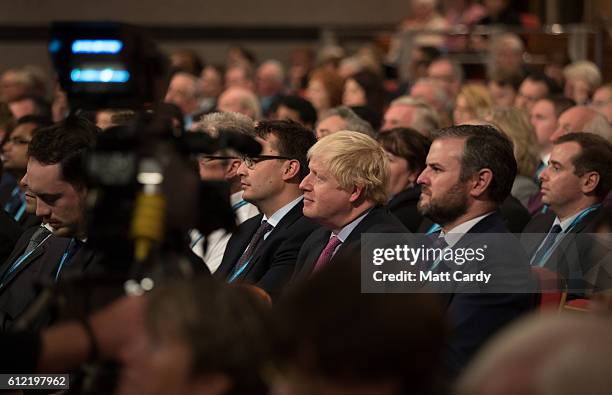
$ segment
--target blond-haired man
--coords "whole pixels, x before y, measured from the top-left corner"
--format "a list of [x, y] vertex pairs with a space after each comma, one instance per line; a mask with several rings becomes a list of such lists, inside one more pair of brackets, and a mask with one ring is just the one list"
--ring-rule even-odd
[[320, 139], [308, 152], [309, 166], [309, 173], [300, 184], [300, 188], [304, 193], [303, 215], [323, 226], [307, 238], [299, 251], [294, 280], [306, 279], [314, 272], [333, 262], [333, 258], [339, 251], [360, 246], [361, 233], [401, 233], [409, 231], [382, 205], [388, 201], [387, 188], [388, 178], [387, 159], [384, 151], [377, 141], [365, 134], [349, 131], [340, 131]]

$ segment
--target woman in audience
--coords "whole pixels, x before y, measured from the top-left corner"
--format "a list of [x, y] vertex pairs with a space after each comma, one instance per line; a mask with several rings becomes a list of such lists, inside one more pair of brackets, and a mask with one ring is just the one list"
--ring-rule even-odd
[[385, 92], [383, 82], [380, 76], [373, 72], [368, 70], [362, 70], [352, 75], [345, 81], [342, 104], [350, 107], [361, 106], [368, 107], [378, 113], [382, 114], [385, 103]]
[[577, 61], [565, 67], [563, 71], [565, 82], [564, 95], [574, 100], [579, 105], [583, 105], [589, 103], [593, 94], [597, 88], [601, 85], [602, 79], [601, 73], [596, 65], [589, 61]]
[[314, 105], [319, 117], [323, 113], [331, 108], [338, 106], [342, 103], [343, 86], [344, 86], [342, 79], [337, 73], [327, 69], [317, 69], [311, 74], [306, 92], [306, 98]]
[[416, 179], [425, 167], [425, 163], [431, 142], [429, 138], [410, 128], [396, 128], [379, 135], [378, 139], [385, 151], [389, 160], [390, 181], [388, 186], [391, 199], [388, 204], [390, 211], [412, 232], [417, 232], [423, 218], [416, 209], [420, 194], [420, 188], [416, 183]]
[[453, 113], [455, 125], [465, 124], [478, 119], [485, 119], [490, 113], [492, 109], [492, 100], [489, 92], [485, 86], [480, 84], [465, 84], [461, 89], [457, 97], [454, 111]]
[[526, 207], [531, 196], [539, 192], [539, 188], [533, 180], [533, 176], [539, 163], [538, 148], [537, 140], [534, 129], [529, 120], [528, 114], [523, 110], [516, 108], [506, 108], [502, 109], [495, 109], [487, 120], [494, 124], [496, 127], [508, 135], [513, 142], [514, 146], [514, 153], [518, 168], [517, 174], [510, 194], [517, 199]]

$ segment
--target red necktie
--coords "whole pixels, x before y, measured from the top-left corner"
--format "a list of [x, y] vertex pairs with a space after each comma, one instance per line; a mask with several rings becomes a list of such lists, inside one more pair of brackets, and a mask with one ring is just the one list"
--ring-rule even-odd
[[327, 244], [321, 253], [314, 267], [313, 274], [329, 263], [332, 257], [335, 250], [342, 242], [337, 236], [333, 235], [329, 240]]

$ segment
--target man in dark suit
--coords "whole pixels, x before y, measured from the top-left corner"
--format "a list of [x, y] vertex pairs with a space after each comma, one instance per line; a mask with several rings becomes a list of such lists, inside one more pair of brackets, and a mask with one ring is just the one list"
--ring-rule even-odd
[[35, 130], [41, 127], [49, 126], [51, 123], [50, 119], [37, 116], [27, 115], [17, 120], [15, 128], [10, 133], [6, 141], [2, 147], [2, 159], [5, 170], [13, 176], [17, 183], [10, 188], [0, 191], [0, 203], [2, 203], [4, 209], [24, 230], [28, 228], [39, 224], [40, 220], [34, 213], [29, 211], [23, 186], [19, 184], [26, 172], [26, 168], [28, 160], [27, 150]]
[[[491, 126], [461, 125], [440, 130], [433, 135], [434, 140], [427, 158], [427, 166], [416, 181], [422, 189], [418, 207], [422, 214], [441, 226], [437, 233], [431, 235], [436, 238], [433, 243], [439, 248], [457, 251], [462, 248], [487, 246], [482, 262], [433, 261], [424, 269], [435, 273], [450, 272], [452, 280], [442, 284], [430, 284], [446, 302], [448, 320], [451, 332], [447, 357], [447, 366], [451, 375], [457, 374], [486, 340], [495, 332], [534, 306], [533, 299], [528, 293], [528, 263], [519, 243], [505, 226], [498, 209], [510, 192], [517, 169], [510, 140], [503, 134]], [[480, 271], [491, 275], [492, 283], [456, 281], [453, 273], [460, 272], [472, 274]], [[506, 293], [513, 290], [524, 293]]]
[[307, 279], [314, 272], [329, 264], [333, 264], [334, 258], [342, 251], [347, 251], [360, 247], [362, 233], [399, 233], [410, 232], [383, 206], [388, 200], [387, 184], [389, 181], [386, 154], [383, 149], [373, 138], [359, 132], [341, 131], [327, 136], [319, 140], [309, 151], [309, 166], [310, 172], [299, 186], [304, 192], [304, 215], [323, 226], [307, 238], [299, 252], [294, 279], [298, 281]]
[[549, 211], [535, 217], [526, 227], [522, 238], [530, 257], [530, 264], [556, 271], [564, 279], [568, 281], [569, 291], [579, 295], [587, 293], [589, 286], [589, 280], [593, 280], [597, 270], [596, 264], [599, 260], [589, 254], [593, 252], [591, 240], [579, 234], [594, 233], [595, 220], [602, 207], [602, 202], [612, 187], [612, 145], [602, 137], [589, 133], [569, 133], [554, 141], [548, 166], [540, 175], [542, 197], [542, 201], [549, 206]]
[[244, 282], [257, 285], [273, 296], [277, 295], [290, 278], [294, 270], [297, 254], [303, 241], [318, 226], [302, 215], [303, 201], [302, 193], [299, 188], [300, 182], [308, 171], [306, 155], [309, 149], [316, 141], [313, 133], [296, 122], [290, 121], [261, 121], [255, 129], [256, 139], [262, 146], [261, 156], [253, 157], [243, 157], [238, 171], [243, 191], [243, 199], [257, 206], [261, 214], [243, 222], [229, 240], [221, 263], [214, 276], [231, 283]]
[[38, 284], [57, 282], [72, 272], [78, 273], [86, 269], [92, 262], [94, 254], [83, 245], [86, 238], [85, 200], [87, 193], [85, 178], [84, 161], [88, 151], [94, 146], [96, 127], [85, 119], [69, 117], [65, 121], [37, 131], [33, 136], [28, 149], [27, 173], [22, 180], [36, 200], [36, 215], [42, 219], [46, 226], [35, 227], [26, 231], [18, 241], [9, 258], [0, 268], [0, 326], [5, 329], [9, 328], [39, 294]]

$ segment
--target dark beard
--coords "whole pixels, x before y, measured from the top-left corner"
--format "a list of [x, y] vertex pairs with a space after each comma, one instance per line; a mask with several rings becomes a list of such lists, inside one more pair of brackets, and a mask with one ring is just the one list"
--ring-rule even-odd
[[442, 226], [453, 222], [458, 218], [466, 213], [468, 208], [467, 201], [467, 197], [464, 184], [458, 182], [450, 188], [441, 202], [440, 199], [430, 199], [429, 205], [423, 205], [420, 199], [417, 206], [419, 213], [436, 223]]

